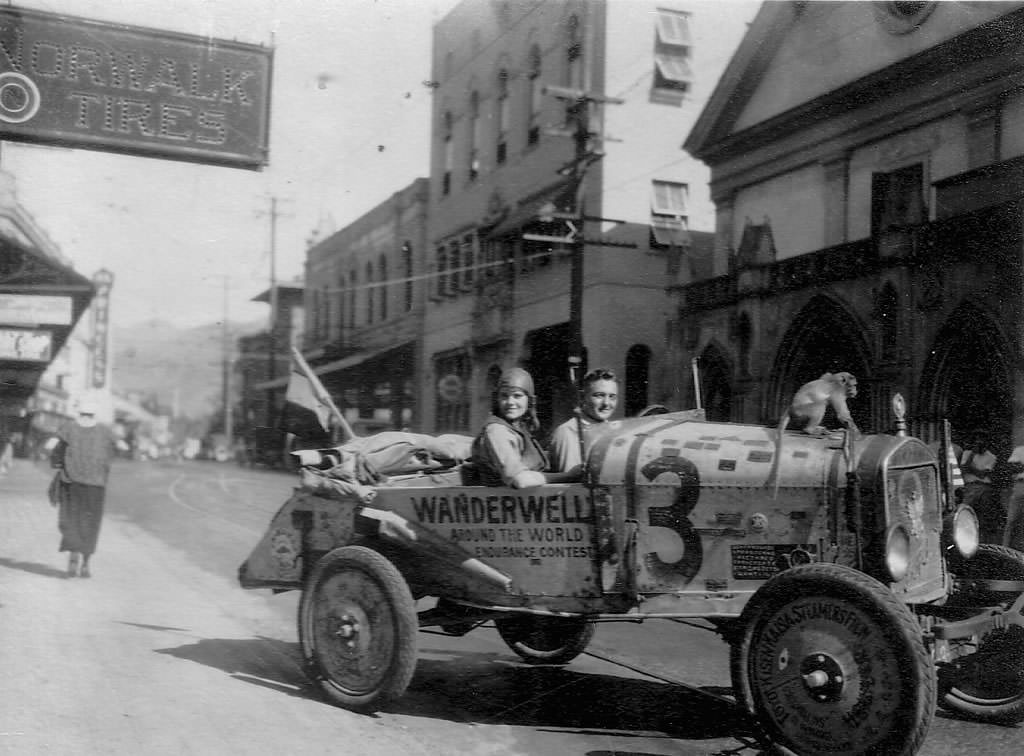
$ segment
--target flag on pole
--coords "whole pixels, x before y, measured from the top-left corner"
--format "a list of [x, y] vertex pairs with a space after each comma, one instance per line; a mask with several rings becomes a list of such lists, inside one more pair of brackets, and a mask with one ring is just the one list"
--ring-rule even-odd
[[282, 429], [302, 439], [321, 439], [329, 435], [329, 419], [332, 410], [324, 398], [323, 386], [314, 385], [315, 377], [310, 378], [293, 361], [286, 392], [284, 409], [281, 421]]

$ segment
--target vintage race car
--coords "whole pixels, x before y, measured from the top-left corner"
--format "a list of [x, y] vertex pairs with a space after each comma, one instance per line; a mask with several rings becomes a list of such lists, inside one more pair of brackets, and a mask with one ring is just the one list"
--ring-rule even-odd
[[[946, 494], [940, 460], [923, 442], [905, 434], [901, 402], [896, 402], [897, 433], [855, 436], [842, 431], [820, 436], [741, 424], [705, 422], [700, 411], [670, 413], [625, 420], [597, 442], [588, 455], [583, 482], [521, 489], [433, 485], [429, 478], [376, 487], [374, 495], [328, 497], [296, 489], [238, 573], [243, 588], [300, 589], [299, 639], [309, 673], [330, 700], [347, 708], [371, 708], [402, 695], [415, 672], [418, 628], [433, 626], [459, 636], [491, 620], [507, 645], [529, 663], [567, 663], [585, 649], [597, 621], [704, 617], [730, 645], [733, 688], [737, 703], [755, 719], [765, 742], [782, 753], [913, 753], [922, 745], [937, 705], [976, 720], [1013, 724], [1024, 719], [1024, 554], [978, 541], [976, 515]], [[436, 605], [417, 613], [417, 600], [436, 596]]]

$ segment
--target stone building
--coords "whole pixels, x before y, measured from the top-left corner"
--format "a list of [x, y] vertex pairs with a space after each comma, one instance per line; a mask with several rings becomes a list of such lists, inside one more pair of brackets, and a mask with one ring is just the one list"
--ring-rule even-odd
[[[898, 391], [907, 399], [913, 431], [933, 440], [944, 417], [950, 420], [956, 441], [978, 425], [991, 428], [1000, 451], [1024, 440], [1024, 372], [1022, 366], [1022, 198], [1024, 186], [1024, 62], [1020, 54], [1024, 9], [1019, 2], [771, 2], [763, 5], [685, 143], [686, 150], [710, 166], [712, 198], [716, 207], [716, 244], [710, 275], [674, 286], [677, 311], [670, 329], [670, 362], [679, 375], [697, 357], [709, 415], [720, 419], [774, 423], [796, 387], [826, 371], [847, 370], [858, 376], [862, 392], [853, 403], [853, 415], [862, 429], [890, 428], [890, 396]], [[674, 396], [681, 405], [694, 401], [692, 380]]]

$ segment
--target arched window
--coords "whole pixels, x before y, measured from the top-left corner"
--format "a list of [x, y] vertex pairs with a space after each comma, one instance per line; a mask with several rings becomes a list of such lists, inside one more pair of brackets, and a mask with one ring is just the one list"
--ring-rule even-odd
[[445, 195], [449, 194], [451, 189], [451, 182], [454, 159], [454, 153], [452, 119], [452, 114], [449, 112], [444, 112], [442, 127], [443, 153], [444, 166], [443, 166], [441, 194]]
[[385, 322], [388, 317], [388, 266], [386, 257], [381, 254], [378, 266], [380, 286], [379, 296], [380, 298], [380, 319]]
[[583, 89], [583, 50], [581, 29], [578, 16], [574, 14], [567, 19], [566, 34], [566, 62], [565, 83], [567, 87]]
[[357, 302], [357, 288], [358, 280], [356, 271], [353, 269], [349, 274], [348, 297], [348, 314], [347, 321], [350, 328], [354, 328], [357, 324], [356, 322]]
[[630, 347], [627, 353], [625, 379], [625, 416], [635, 416], [650, 403], [649, 398], [650, 367], [651, 351], [646, 345], [638, 344]]
[[368, 261], [365, 267], [365, 274], [366, 284], [365, 288], [366, 294], [366, 323], [369, 324], [373, 322], [375, 305], [374, 301], [375, 289], [374, 285], [373, 267], [372, 263]]
[[473, 182], [479, 175], [480, 169], [479, 146], [479, 133], [481, 121], [480, 117], [479, 94], [475, 91], [470, 94], [469, 108], [470, 112], [469, 125], [468, 158], [468, 179]]
[[539, 141], [540, 131], [540, 117], [542, 110], [543, 99], [541, 75], [541, 55], [538, 45], [533, 45], [530, 50], [528, 64], [529, 109], [527, 143], [531, 145], [535, 144]]
[[497, 164], [502, 164], [506, 161], [509, 121], [509, 111], [508, 72], [505, 68], [498, 72], [497, 127], [496, 150], [495, 158]]
[[344, 273], [339, 273], [337, 279], [335, 299], [337, 306], [337, 311], [336, 326], [331, 326], [337, 328], [337, 335], [340, 341], [344, 341], [346, 332], [345, 328], [346, 322], [346, 293], [345, 289], [346, 283], [346, 279]]
[[409, 242], [405, 242], [402, 247], [402, 257], [404, 281], [404, 307], [406, 312], [412, 311], [413, 305], [413, 266], [412, 249]]

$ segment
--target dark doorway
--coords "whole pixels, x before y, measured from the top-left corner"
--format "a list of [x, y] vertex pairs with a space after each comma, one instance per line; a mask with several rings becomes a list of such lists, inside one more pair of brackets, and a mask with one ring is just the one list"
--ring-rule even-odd
[[[527, 335], [526, 343], [529, 358], [525, 366], [533, 378], [537, 397], [537, 413], [541, 426], [540, 436], [546, 436], [556, 424], [571, 416], [576, 403], [576, 390], [570, 380], [568, 366], [570, 335], [569, 325], [565, 323], [531, 331]], [[586, 370], [586, 358], [584, 353], [584, 360], [578, 380]]]
[[929, 403], [929, 417], [936, 423], [944, 418], [950, 421], [954, 442], [962, 446], [973, 429], [983, 427], [989, 430], [994, 450], [1002, 457], [1009, 453], [1012, 440], [1012, 397], [1010, 367], [1011, 363], [1009, 346], [992, 319], [979, 308], [967, 303], [958, 308], [938, 334], [930, 358], [925, 366], [920, 392], [921, 400]]

